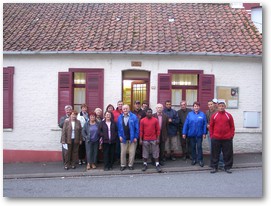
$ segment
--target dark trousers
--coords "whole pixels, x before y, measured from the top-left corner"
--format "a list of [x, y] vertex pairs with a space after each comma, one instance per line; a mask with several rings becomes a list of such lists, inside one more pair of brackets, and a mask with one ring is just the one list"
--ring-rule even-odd
[[160, 162], [163, 161], [164, 157], [165, 159], [165, 142], [161, 141], [159, 144], [159, 151], [160, 149], [159, 154], [159, 158]]
[[191, 154], [190, 139], [188, 138], [183, 139], [181, 135], [180, 141], [182, 149], [183, 155], [184, 156], [188, 158], [189, 158]]
[[81, 145], [79, 145], [79, 147], [78, 156], [79, 160], [84, 160], [86, 156], [86, 155], [85, 140], [84, 142], [83, 140]]
[[120, 160], [120, 142], [119, 138], [116, 139], [115, 150], [115, 154], [114, 161], [116, 161]]
[[104, 164], [104, 168], [108, 168], [108, 169], [113, 167], [114, 156], [115, 152], [115, 148], [116, 144], [103, 143], [103, 154]]
[[202, 137], [189, 137], [190, 141], [191, 149], [192, 160], [199, 161], [203, 161], [203, 157], [202, 144]]
[[222, 150], [224, 163], [224, 168], [227, 169], [231, 169], [233, 164], [233, 144], [232, 139], [228, 140], [220, 140], [213, 138], [211, 140], [212, 149], [211, 151], [212, 155], [212, 159], [211, 166], [214, 168], [218, 168], [219, 159], [221, 150]]
[[69, 167], [70, 166], [75, 166], [75, 164], [77, 160], [78, 156], [78, 152], [79, 144], [75, 144], [73, 139], [71, 144], [68, 144], [68, 150], [65, 155], [66, 155], [65, 160], [65, 166]]

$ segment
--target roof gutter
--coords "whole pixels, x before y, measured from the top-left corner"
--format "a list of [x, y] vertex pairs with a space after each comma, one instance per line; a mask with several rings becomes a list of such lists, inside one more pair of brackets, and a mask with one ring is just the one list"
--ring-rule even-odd
[[166, 55], [175, 56], [173, 55], [182, 56], [211, 56], [240, 57], [251, 57], [260, 58], [263, 56], [261, 55], [245, 54], [225, 53], [221, 53], [201, 52], [149, 52], [129, 51], [113, 51], [115, 52], [109, 51], [3, 51], [4, 56], [5, 55], [35, 55], [40, 54], [40, 55], [61, 54], [114, 54], [135, 55]]

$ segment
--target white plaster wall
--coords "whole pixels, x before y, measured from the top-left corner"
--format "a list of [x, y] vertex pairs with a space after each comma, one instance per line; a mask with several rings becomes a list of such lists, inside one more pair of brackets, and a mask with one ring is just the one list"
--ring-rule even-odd
[[[10, 149], [35, 150], [60, 150], [61, 148], [59, 141], [61, 133], [57, 126], [58, 72], [62, 71], [67, 71], [71, 68], [104, 68], [104, 76], [105, 80], [104, 89], [104, 108], [109, 104], [116, 105], [117, 101], [121, 99], [121, 90], [122, 70], [133, 69], [145, 70], [151, 72], [150, 83], [150, 105], [154, 110], [157, 100], [157, 81], [158, 73], [167, 73], [168, 69], [187, 70], [204, 70], [204, 74], [215, 74], [215, 86], [234, 86], [239, 87], [239, 108], [227, 110], [234, 116], [237, 131], [235, 148], [239, 148], [236, 152], [260, 152], [262, 148], [262, 128], [254, 129], [243, 129], [243, 111], [258, 111], [262, 113], [262, 64], [261, 59], [255, 58], [225, 57], [217, 57], [173, 56], [169, 55], [165, 56], [151, 55], [91, 55], [60, 54], [56, 55], [15, 55], [17, 56], [4, 55], [3, 66], [15, 66], [14, 83], [14, 127], [12, 131], [8, 131], [4, 130], [3, 139], [3, 149]], [[143, 65], [139, 68], [131, 67], [131, 61], [141, 61]], [[251, 146], [252, 143], [257, 146]]]

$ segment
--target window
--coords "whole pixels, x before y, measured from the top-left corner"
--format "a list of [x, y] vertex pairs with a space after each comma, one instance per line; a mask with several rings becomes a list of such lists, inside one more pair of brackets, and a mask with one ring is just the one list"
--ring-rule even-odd
[[3, 70], [3, 128], [13, 128], [13, 83], [14, 67], [4, 67]]
[[207, 104], [209, 100], [214, 98], [214, 75], [203, 74], [203, 70], [169, 70], [168, 74], [158, 74], [158, 102], [163, 104], [167, 100], [172, 100], [172, 105], [174, 109], [180, 109], [180, 100], [186, 100], [188, 105], [188, 106], [192, 106], [194, 101], [199, 101], [201, 105], [201, 110], [205, 112], [208, 108]]
[[80, 112], [81, 108], [81, 104], [86, 103], [88, 106], [89, 111], [94, 111], [96, 107], [103, 108], [104, 80], [104, 69], [70, 69], [70, 72], [59, 72], [58, 95], [58, 120], [65, 115], [64, 107], [69, 104], [72, 105], [77, 112]]

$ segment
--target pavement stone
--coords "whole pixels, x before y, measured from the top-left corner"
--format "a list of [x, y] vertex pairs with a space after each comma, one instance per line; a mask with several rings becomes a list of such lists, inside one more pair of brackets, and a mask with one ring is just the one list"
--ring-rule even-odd
[[[103, 171], [103, 163], [99, 163], [96, 169], [86, 170], [86, 165], [77, 165], [76, 169], [64, 170], [63, 163], [61, 162], [43, 162], [21, 163], [3, 163], [3, 179], [30, 178], [48, 178], [59, 177], [66, 178], [64, 177], [87, 176], [99, 176], [122, 175], [149, 174], [157, 173], [155, 166], [148, 163], [148, 168], [146, 172], [141, 171], [143, 165], [141, 160], [135, 159], [134, 170], [129, 170], [128, 167], [125, 171], [120, 171], [119, 164], [115, 164], [113, 170], [107, 171]], [[194, 166], [191, 165], [191, 160], [187, 160], [185, 161], [181, 158], [177, 158], [176, 161], [167, 160], [164, 166], [161, 166], [163, 173], [172, 172], [180, 172], [199, 171], [210, 170], [209, 163], [209, 155], [204, 155], [204, 160], [205, 166], [201, 167], [197, 164]], [[239, 168], [262, 167], [262, 153], [243, 153], [241, 154], [234, 154], [234, 159], [233, 170]]]

